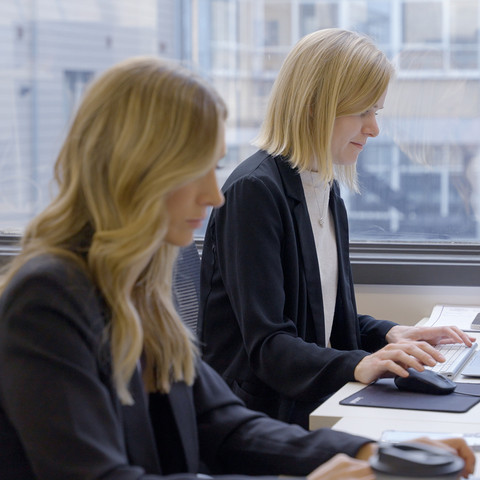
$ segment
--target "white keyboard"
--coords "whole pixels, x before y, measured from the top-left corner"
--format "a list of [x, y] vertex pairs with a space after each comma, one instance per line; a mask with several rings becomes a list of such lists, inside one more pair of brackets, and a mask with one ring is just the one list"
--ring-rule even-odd
[[468, 347], [464, 344], [451, 344], [437, 345], [435, 348], [447, 359], [442, 363], [438, 363], [433, 367], [424, 367], [438, 373], [448, 378], [453, 378], [458, 374], [471, 357], [471, 356], [475, 354], [477, 347], [477, 343], [473, 343], [472, 347]]

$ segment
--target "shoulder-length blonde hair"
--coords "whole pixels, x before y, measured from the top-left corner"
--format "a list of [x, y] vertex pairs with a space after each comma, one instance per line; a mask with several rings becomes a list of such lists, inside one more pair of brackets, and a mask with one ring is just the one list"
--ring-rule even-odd
[[335, 28], [316, 31], [302, 38], [289, 53], [282, 66], [273, 87], [269, 101], [265, 118], [255, 145], [273, 155], [282, 155], [289, 158], [291, 165], [301, 170], [315, 168], [321, 173], [325, 181], [331, 181], [336, 173], [352, 190], [357, 190], [355, 165], [340, 168], [334, 167], [331, 155], [331, 140], [334, 122], [337, 117], [360, 113], [372, 107], [385, 91], [393, 74], [393, 67], [385, 55], [367, 37], [354, 32]]
[[46, 252], [64, 255], [82, 264], [102, 293], [111, 311], [111, 320], [108, 331], [111, 344], [114, 382], [120, 399], [126, 404], [133, 402], [127, 385], [142, 353], [145, 360], [144, 377], [148, 390], [167, 392], [172, 381], [184, 380], [191, 385], [195, 375], [196, 346], [193, 337], [183, 325], [174, 308], [171, 296], [172, 267], [178, 249], [164, 242], [168, 225], [166, 198], [174, 189], [204, 174], [213, 167], [215, 160], [213, 156], [221, 123], [227, 116], [225, 103], [211, 86], [199, 77], [175, 64], [167, 63], [156, 58], [142, 57], [124, 61], [106, 71], [88, 90], [74, 119], [55, 166], [55, 178], [59, 188], [58, 194], [49, 206], [29, 224], [24, 236], [22, 253], [13, 264], [6, 281], [28, 258]]

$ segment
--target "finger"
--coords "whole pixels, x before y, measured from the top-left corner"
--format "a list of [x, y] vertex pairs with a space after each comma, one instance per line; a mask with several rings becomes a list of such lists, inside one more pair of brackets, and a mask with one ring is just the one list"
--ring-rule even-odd
[[381, 368], [402, 376], [407, 376], [407, 368], [413, 368], [422, 372], [424, 368], [424, 364], [435, 365], [436, 361], [421, 349], [411, 344], [391, 344], [383, 351], [377, 352], [377, 360]]
[[447, 451], [452, 454], [457, 454], [457, 448], [453, 447], [449, 441], [452, 439], [445, 439], [435, 440], [431, 438], [427, 437], [419, 437], [421, 438], [414, 439], [413, 442], [416, 442], [425, 444], [438, 447], [443, 449]]
[[475, 338], [470, 336], [466, 333], [460, 330], [459, 333], [459, 335], [463, 343], [469, 347], [471, 347], [476, 340]]
[[445, 332], [443, 341], [446, 339], [450, 343], [463, 343], [470, 347], [472, 343], [469, 336], [462, 331], [457, 327], [448, 327], [447, 331]]
[[396, 355], [391, 357], [393, 359], [398, 362], [403, 362], [408, 366], [419, 370], [423, 370], [423, 365], [433, 366], [438, 362], [444, 362], [445, 360], [444, 356], [433, 347], [426, 342], [422, 341], [423, 342], [413, 342], [393, 344], [388, 344], [388, 352], [396, 352]]
[[433, 366], [439, 361], [445, 361], [444, 357], [430, 345], [425, 342], [403, 342], [389, 344], [380, 350], [362, 359], [354, 370], [354, 376], [357, 381], [364, 383], [369, 383], [388, 373], [393, 375], [397, 375], [403, 377], [408, 377], [408, 368], [412, 368], [418, 371], [424, 371], [424, 365]]
[[471, 346], [476, 340], [475, 337], [473, 337], [469, 335], [458, 327], [456, 326], [452, 326], [451, 329], [460, 337], [461, 341], [462, 342], [466, 344], [467, 346]]
[[366, 480], [371, 480], [375, 478], [368, 462], [350, 457], [345, 454], [337, 454], [332, 459], [321, 465], [306, 477], [309, 480], [340, 480], [348, 478]]
[[464, 470], [461, 475], [465, 477], [473, 473], [475, 466], [475, 455], [471, 448], [467, 444], [464, 439], [458, 438], [452, 438], [450, 439], [445, 439], [440, 441], [445, 445], [448, 445], [449, 447], [454, 449], [456, 454], [462, 458], [465, 462]]
[[354, 371], [354, 376], [356, 380], [362, 383], [368, 384], [389, 372], [392, 375], [398, 375], [404, 377], [408, 377], [408, 372], [402, 365], [402, 363], [398, 363], [388, 358], [380, 358], [378, 352], [365, 357], [358, 363]]
[[476, 458], [473, 451], [467, 444], [464, 439], [456, 437], [457, 438], [449, 438], [438, 440], [433, 440], [427, 437], [423, 437], [416, 440], [421, 443], [429, 444], [434, 446], [438, 446], [445, 449], [451, 453], [461, 457], [465, 463], [464, 468], [462, 472], [462, 476], [466, 477], [474, 472]]
[[446, 327], [442, 327], [432, 328], [424, 327], [431, 332], [422, 332], [422, 336], [429, 339], [430, 343], [436, 344], [455, 343], [463, 343], [470, 347], [475, 340], [475, 338], [469, 335], [456, 326], [448, 326]]
[[[434, 360], [435, 364], [438, 362], [442, 363], [446, 360], [443, 354], [436, 348], [430, 344], [422, 341], [423, 342], [415, 342], [411, 347], [416, 351], [409, 351], [410, 354], [414, 356], [421, 361], [426, 365], [433, 366], [430, 360], [430, 358]], [[420, 349], [420, 352], [416, 349]]]

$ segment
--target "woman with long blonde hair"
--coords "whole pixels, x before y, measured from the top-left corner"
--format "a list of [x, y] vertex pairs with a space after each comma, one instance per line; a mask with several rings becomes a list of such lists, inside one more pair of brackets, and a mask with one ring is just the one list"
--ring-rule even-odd
[[[190, 244], [209, 207], [219, 207], [224, 201], [215, 179], [215, 166], [225, 152], [225, 105], [213, 88], [189, 71], [154, 58], [134, 58], [110, 68], [89, 89], [75, 117], [55, 166], [58, 195], [26, 228], [21, 251], [2, 280], [0, 298], [0, 473], [2, 480], [33, 480], [154, 479], [166, 476], [195, 479], [199, 473], [228, 474], [308, 475], [310, 479], [374, 478], [365, 460], [376, 447], [367, 439], [327, 430], [309, 433], [246, 409], [217, 375], [199, 359], [195, 342], [173, 307], [171, 291], [172, 266], [178, 247]], [[470, 450], [462, 453], [471, 469]]]

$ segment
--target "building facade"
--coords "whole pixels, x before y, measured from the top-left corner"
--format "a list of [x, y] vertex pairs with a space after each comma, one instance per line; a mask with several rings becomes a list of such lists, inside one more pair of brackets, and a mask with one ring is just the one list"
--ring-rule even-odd
[[342, 190], [349, 211], [351, 235], [355, 241], [479, 241], [480, 177], [479, 149], [480, 137], [480, 51], [479, 46], [480, 6], [477, 0], [85, 0], [12, 0], [0, 4], [0, 229], [20, 229], [52, 196], [52, 166], [72, 114], [87, 84], [94, 76], [120, 59], [136, 55], [151, 54], [179, 60], [209, 78], [227, 101], [230, 110], [227, 133], [228, 154], [222, 163], [220, 182], [241, 161], [256, 150], [250, 145], [260, 126], [271, 87], [283, 60], [294, 43], [305, 34], [321, 28], [342, 27], [369, 34], [395, 64], [397, 72], [380, 119], [382, 133], [360, 154], [358, 166], [362, 195]]

